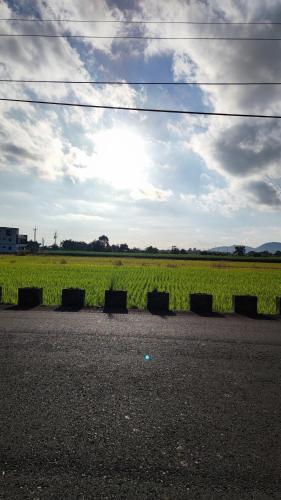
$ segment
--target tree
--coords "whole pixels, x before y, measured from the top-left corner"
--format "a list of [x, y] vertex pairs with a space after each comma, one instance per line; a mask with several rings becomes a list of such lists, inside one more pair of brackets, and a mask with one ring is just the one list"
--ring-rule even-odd
[[145, 250], [146, 252], [151, 254], [155, 254], [159, 252], [158, 248], [151, 246], [147, 247]]
[[180, 251], [176, 246], [172, 246], [171, 253], [175, 254], [179, 254], [180, 252]]
[[27, 251], [31, 252], [32, 253], [38, 253], [40, 245], [39, 243], [35, 241], [29, 240], [26, 247]]
[[110, 248], [111, 250], [111, 252], [119, 252], [120, 250], [120, 246], [115, 244], [112, 244]]
[[129, 251], [129, 248], [127, 244], [125, 243], [121, 243], [119, 247], [120, 248], [120, 252], [125, 252]]
[[236, 245], [235, 248], [234, 255], [240, 256], [244, 256], [246, 252], [246, 249], [244, 245]]
[[88, 244], [82, 241], [75, 241], [71, 239], [67, 239], [69, 240], [63, 240], [60, 245], [62, 249], [67, 250], [87, 250]]
[[105, 235], [101, 235], [103, 236], [99, 236], [98, 241], [100, 241], [104, 246], [104, 248], [108, 248], [109, 246], [109, 238]]
[[105, 250], [104, 243], [98, 239], [99, 240], [95, 240], [88, 244], [88, 250], [93, 251], [97, 251], [97, 252]]

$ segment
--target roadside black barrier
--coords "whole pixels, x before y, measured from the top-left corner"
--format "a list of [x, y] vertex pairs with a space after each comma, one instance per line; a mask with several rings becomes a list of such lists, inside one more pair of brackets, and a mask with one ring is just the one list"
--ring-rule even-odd
[[127, 291], [119, 290], [111, 290], [111, 289], [105, 291], [104, 312], [115, 312], [126, 313], [128, 312], [127, 307]]
[[2, 287], [0, 287], [0, 305], [2, 302]]
[[281, 315], [281, 297], [277, 297], [276, 299], [277, 313], [279, 315]]
[[243, 315], [256, 316], [257, 314], [257, 296], [246, 295], [242, 295], [240, 296], [233, 296], [233, 308], [235, 313]]
[[62, 308], [71, 309], [75, 309], [77, 310], [83, 308], [85, 300], [85, 291], [84, 289], [74, 288], [67, 288], [62, 290], [62, 295], [61, 304]]
[[28, 308], [35, 307], [42, 304], [43, 302], [43, 288], [29, 287], [25, 287], [27, 288], [19, 288], [18, 291], [18, 306], [21, 307]]
[[147, 310], [153, 313], [168, 313], [169, 311], [169, 293], [167, 292], [159, 292], [156, 290], [147, 293]]
[[190, 294], [190, 311], [200, 314], [212, 314], [213, 296], [210, 294], [196, 293], [194, 294]]

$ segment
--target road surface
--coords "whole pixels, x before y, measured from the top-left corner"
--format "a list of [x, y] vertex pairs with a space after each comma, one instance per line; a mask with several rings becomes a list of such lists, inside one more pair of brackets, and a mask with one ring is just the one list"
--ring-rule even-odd
[[128, 315], [108, 315], [98, 311], [60, 312], [42, 307], [31, 311], [0, 310], [1, 432], [0, 497], [4, 499], [193, 499], [281, 499], [281, 448], [280, 444], [281, 384], [281, 319], [253, 319], [234, 316], [204, 318], [190, 313], [164, 317], [130, 311]]

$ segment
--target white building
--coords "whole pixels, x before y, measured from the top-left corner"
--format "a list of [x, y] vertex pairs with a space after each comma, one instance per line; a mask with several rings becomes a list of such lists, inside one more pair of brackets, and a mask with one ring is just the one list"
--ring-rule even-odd
[[0, 227], [0, 253], [15, 253], [26, 248], [27, 242], [27, 235], [19, 235], [19, 228]]

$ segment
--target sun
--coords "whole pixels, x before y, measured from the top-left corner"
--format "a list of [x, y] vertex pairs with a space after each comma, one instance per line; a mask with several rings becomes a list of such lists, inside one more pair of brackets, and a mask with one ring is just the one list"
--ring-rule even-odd
[[147, 172], [151, 162], [147, 150], [147, 146], [145, 141], [139, 133], [124, 127], [118, 127], [107, 130], [103, 130], [93, 135], [94, 144], [93, 167], [93, 174], [99, 178], [109, 183], [114, 187], [118, 189], [130, 189], [143, 186], [147, 183]]

